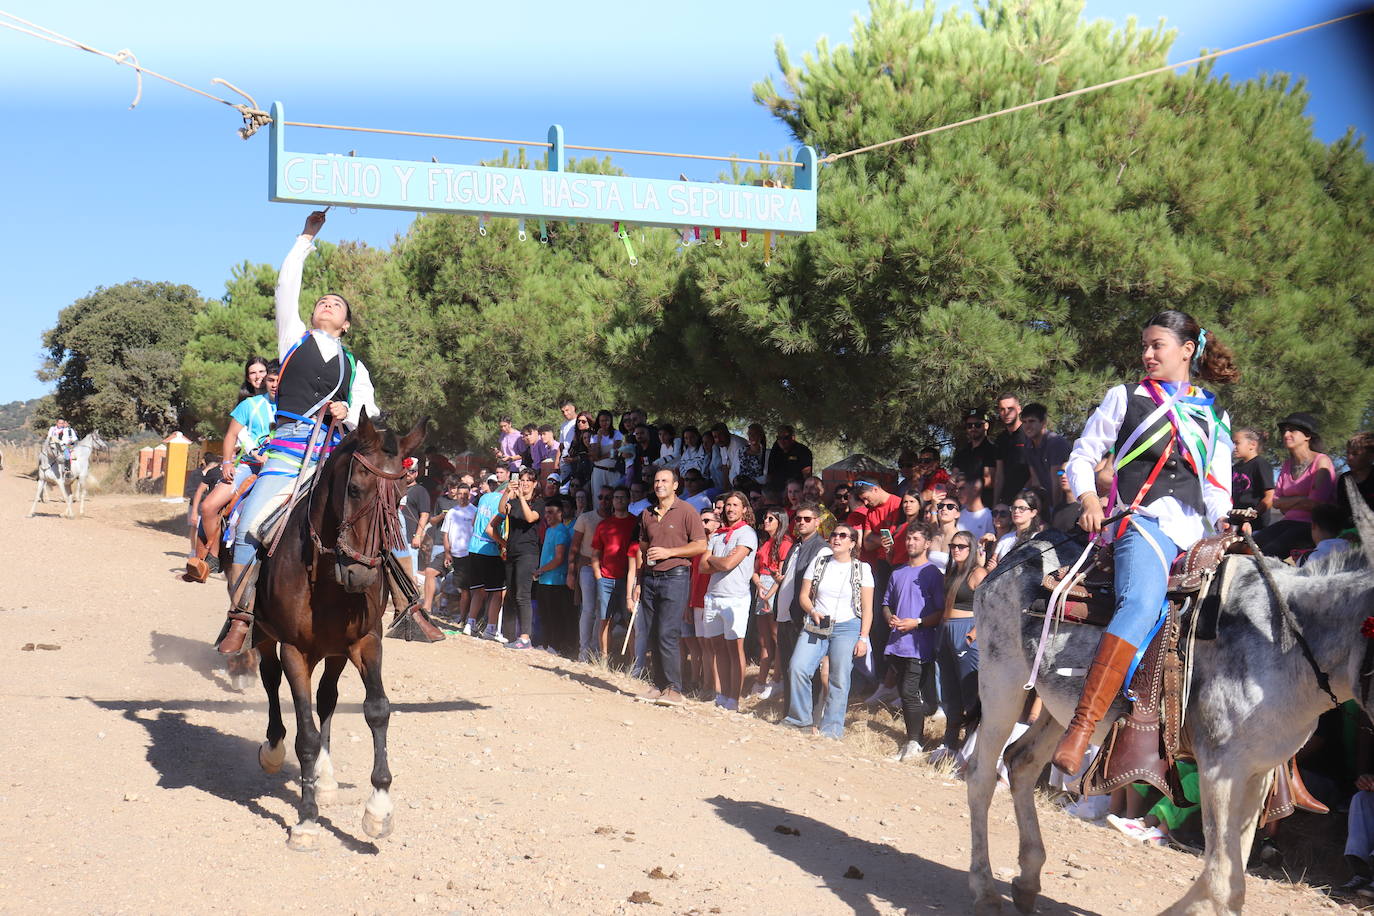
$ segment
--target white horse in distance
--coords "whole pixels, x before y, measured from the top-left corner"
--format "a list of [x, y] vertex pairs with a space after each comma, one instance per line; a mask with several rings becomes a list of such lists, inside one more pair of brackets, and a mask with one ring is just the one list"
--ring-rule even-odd
[[109, 448], [97, 431], [92, 431], [73, 446], [69, 472], [63, 475], [58, 455], [52, 444], [46, 444], [39, 450], [38, 483], [37, 492], [28, 517], [35, 515], [38, 502], [46, 502], [46, 490], [48, 486], [56, 486], [66, 504], [65, 517], [73, 518], [73, 497], [77, 500], [80, 514], [84, 517], [84, 505], [87, 493], [87, 481], [90, 470], [92, 452]]

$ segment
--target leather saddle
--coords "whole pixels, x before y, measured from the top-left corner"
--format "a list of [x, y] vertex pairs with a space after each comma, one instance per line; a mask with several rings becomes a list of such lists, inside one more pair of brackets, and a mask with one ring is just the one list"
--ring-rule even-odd
[[[1234, 535], [1219, 535], [1200, 540], [1177, 558], [1169, 577], [1167, 614], [1140, 658], [1128, 689], [1129, 711], [1114, 721], [1100, 750], [1081, 779], [1082, 795], [1100, 795], [1137, 782], [1149, 783], [1180, 807], [1196, 803], [1186, 798], [1174, 764], [1178, 759], [1193, 759], [1183, 722], [1192, 641], [1216, 639], [1220, 609], [1235, 561], [1227, 558], [1244, 539]], [[1067, 622], [1106, 627], [1115, 609], [1114, 564], [1109, 545], [1067, 590], [1063, 616]], [[1276, 768], [1262, 816], [1265, 823], [1290, 815], [1295, 807], [1326, 814], [1327, 809], [1308, 793], [1297, 772], [1296, 764], [1291, 760]], [[1032, 604], [1031, 615], [1048, 613], [1048, 595], [1061, 584], [1070, 570], [1067, 566], [1047, 575], [1042, 585], [1047, 595]]]

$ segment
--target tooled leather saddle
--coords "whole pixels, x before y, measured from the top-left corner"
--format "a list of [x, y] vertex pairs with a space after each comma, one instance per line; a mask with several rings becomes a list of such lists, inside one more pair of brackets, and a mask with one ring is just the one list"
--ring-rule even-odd
[[[1248, 553], [1240, 536], [1228, 534], [1201, 539], [1177, 558], [1169, 576], [1167, 613], [1141, 657], [1128, 688], [1129, 711], [1116, 719], [1081, 782], [1082, 795], [1100, 795], [1137, 782], [1149, 783], [1181, 806], [1195, 803], [1185, 798], [1174, 762], [1193, 759], [1183, 724], [1193, 641], [1217, 638], [1220, 610], [1230, 574], [1228, 554]], [[1094, 562], [1066, 587], [1063, 616], [1066, 621], [1102, 627], [1109, 625], [1115, 608], [1114, 559], [1109, 544], [1100, 550]], [[1325, 810], [1301, 785], [1291, 761], [1277, 768], [1263, 814], [1265, 823], [1291, 814], [1295, 806], [1325, 814]], [[1047, 596], [1031, 604], [1031, 615], [1048, 613], [1048, 595], [1061, 585], [1071, 568], [1065, 566], [1047, 575], [1042, 584]]]

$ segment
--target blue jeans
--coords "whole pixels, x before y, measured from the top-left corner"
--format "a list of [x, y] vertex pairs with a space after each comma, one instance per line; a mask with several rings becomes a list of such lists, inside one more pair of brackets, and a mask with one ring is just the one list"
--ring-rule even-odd
[[[289, 493], [294, 485], [300, 463], [299, 456], [274, 450], [269, 451], [259, 476], [237, 510], [239, 518], [235, 531], [232, 563], [246, 564], [254, 561], [259, 545], [257, 539], [248, 534], [249, 525], [267, 503], [284, 492]], [[298, 439], [304, 443], [314, 427], [314, 422], [292, 422], [279, 425], [273, 430], [272, 439]]]
[[595, 634], [595, 624], [599, 616], [600, 595], [595, 577], [589, 564], [578, 569], [578, 579], [581, 595], [581, 605], [579, 619], [579, 644], [581, 654], [590, 654], [597, 649]]
[[971, 718], [978, 705], [978, 679], [979, 653], [976, 644], [970, 645], [967, 638], [975, 625], [975, 617], [947, 619], [941, 623], [939, 644], [937, 651], [937, 667], [941, 701], [946, 715], [945, 731], [942, 743], [953, 751], [961, 750], [964, 739], [961, 730], [971, 725]]
[[1137, 514], [1132, 516], [1126, 530], [1115, 542], [1115, 570], [1116, 608], [1107, 632], [1138, 648], [1144, 643], [1158, 618], [1165, 603], [1169, 570], [1180, 551], [1171, 539], [1161, 531], [1155, 519]]
[[606, 576], [596, 580], [598, 587], [598, 619], [603, 620], [611, 619], [616, 613], [617, 609], [624, 610], [626, 578], [613, 579]]
[[829, 691], [819, 728], [823, 735], [837, 739], [843, 736], [854, 656], [853, 651], [860, 635], [861, 621], [855, 618], [851, 620], [835, 623], [831, 637], [820, 637], [803, 630], [793, 651], [789, 674], [791, 686], [789, 714], [784, 721], [793, 726], [805, 728], [813, 725], [814, 715], [812, 705], [812, 680], [823, 658], [829, 657]]

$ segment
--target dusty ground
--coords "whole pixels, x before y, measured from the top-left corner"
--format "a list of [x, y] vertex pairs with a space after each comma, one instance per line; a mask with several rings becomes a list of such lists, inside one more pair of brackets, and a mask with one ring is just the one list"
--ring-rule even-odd
[[[966, 912], [968, 832], [963, 785], [926, 766], [889, 763], [897, 733], [880, 718], [857, 725], [843, 744], [807, 739], [766, 722], [773, 708], [751, 715], [651, 708], [630, 701], [628, 677], [537, 652], [516, 653], [460, 636], [432, 646], [386, 641], [386, 684], [394, 708], [389, 742], [397, 807], [395, 833], [374, 846], [360, 830], [371, 752], [356, 672], [344, 672], [333, 758], [342, 787], [337, 805], [325, 809], [322, 847], [314, 853], [292, 853], [284, 844], [297, 796], [293, 752], [281, 776], [264, 776], [255, 759], [267, 718], [260, 686], [234, 693], [209, 642], [222, 622], [223, 581], [194, 586], [175, 578], [185, 546], [181, 508], [147, 497], [95, 495], [84, 520], [66, 521], [53, 513], [25, 519], [34, 483], [5, 473], [0, 482], [0, 551], [6, 570], [0, 589], [0, 681], [8, 735], [0, 784], [0, 913], [316, 912], [799, 913]], [[1133, 846], [1115, 834], [1043, 806], [1049, 856], [1040, 913], [1155, 912], [1179, 896], [1200, 865], [1190, 854]], [[1310, 913], [1332, 905], [1310, 886], [1250, 877], [1248, 913]], [[1016, 858], [1009, 800], [1000, 792], [993, 810], [995, 867], [1005, 879]], [[642, 891], [661, 909], [627, 902]]]

